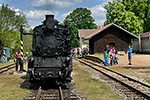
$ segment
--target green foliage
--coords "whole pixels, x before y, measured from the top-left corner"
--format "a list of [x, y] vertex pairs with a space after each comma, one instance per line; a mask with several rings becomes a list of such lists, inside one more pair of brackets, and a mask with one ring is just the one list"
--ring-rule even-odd
[[150, 31], [149, 22], [150, 24], [150, 0], [122, 0], [122, 3], [127, 7], [125, 9], [128, 11], [130, 11], [134, 13], [136, 13], [134, 14], [140, 18], [140, 19], [144, 21], [143, 25], [144, 31], [145, 32], [146, 32]]
[[21, 24], [26, 25], [27, 25], [26, 17], [24, 15], [18, 14], [14, 11], [10, 9], [10, 8], [7, 4], [5, 5], [3, 4], [0, 8], [0, 48], [3, 52], [3, 50], [4, 45], [5, 47], [9, 47], [11, 51], [12, 54], [14, 52], [13, 49], [15, 50], [16, 48], [18, 49], [20, 45], [19, 46], [20, 42], [19, 39], [20, 33], [18, 32], [20, 28], [20, 26]]
[[114, 23], [127, 30], [134, 34], [138, 34], [143, 32], [143, 28], [142, 27], [143, 21], [138, 18], [133, 12], [125, 10], [127, 9], [124, 8], [126, 8], [122, 3], [115, 1], [112, 2], [114, 3], [108, 2], [107, 6], [106, 4], [105, 7], [106, 11], [107, 9], [106, 18], [107, 19], [104, 23], [104, 25], [106, 25], [110, 23]]
[[15, 56], [16, 51], [17, 52], [20, 47], [20, 32], [18, 31], [13, 31], [12, 41], [10, 43], [12, 44], [9, 45], [5, 43], [6, 46], [4, 47], [9, 47], [10, 48], [11, 58], [13, 59]]
[[29, 53], [32, 49], [32, 42], [33, 36], [31, 35], [24, 35], [23, 38], [23, 50], [25, 55], [27, 50]]
[[77, 47], [79, 44], [78, 33], [78, 29], [94, 29], [99, 27], [94, 23], [95, 21], [93, 17], [91, 16], [91, 12], [90, 10], [86, 8], [80, 8], [82, 7], [76, 9], [67, 16], [64, 21], [64, 25], [65, 23], [69, 23], [72, 28], [72, 36], [71, 34], [72, 42], [72, 47]]

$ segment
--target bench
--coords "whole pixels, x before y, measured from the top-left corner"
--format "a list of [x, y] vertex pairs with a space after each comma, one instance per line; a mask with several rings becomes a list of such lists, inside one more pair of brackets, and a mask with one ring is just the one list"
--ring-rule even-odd
[[123, 55], [124, 56], [125, 55], [125, 51], [118, 51], [117, 54], [119, 55]]

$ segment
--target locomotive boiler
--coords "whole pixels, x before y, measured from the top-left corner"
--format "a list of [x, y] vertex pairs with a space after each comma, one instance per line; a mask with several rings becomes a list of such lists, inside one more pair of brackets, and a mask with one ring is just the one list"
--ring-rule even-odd
[[[33, 30], [33, 39], [32, 50], [32, 54], [33, 55], [29, 56], [28, 63], [28, 73], [30, 77], [29, 80], [31, 82], [39, 81], [43, 82], [48, 81], [54, 82], [58, 85], [70, 82], [72, 79], [70, 75], [71, 75], [72, 69], [72, 65], [71, 46], [71, 37], [70, 39], [71, 32], [71, 28], [67, 22], [64, 26], [59, 23], [55, 18], [54, 20], [54, 15], [45, 15], [46, 19], [44, 20], [42, 25], [36, 26]], [[27, 34], [25, 33], [21, 32], [24, 34]]]

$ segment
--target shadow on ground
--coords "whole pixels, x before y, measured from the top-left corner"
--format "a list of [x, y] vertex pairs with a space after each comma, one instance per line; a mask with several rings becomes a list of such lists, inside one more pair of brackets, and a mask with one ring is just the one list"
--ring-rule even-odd
[[27, 89], [32, 89], [33, 85], [33, 84], [30, 83], [28, 79], [29, 79], [29, 76], [27, 75], [23, 75], [25, 76], [21, 76], [21, 80], [22, 78], [24, 80], [22, 84], [21, 82], [20, 88]]

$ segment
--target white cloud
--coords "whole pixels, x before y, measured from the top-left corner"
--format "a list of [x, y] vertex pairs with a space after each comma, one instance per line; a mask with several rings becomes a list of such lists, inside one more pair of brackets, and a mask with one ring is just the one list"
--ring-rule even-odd
[[105, 7], [104, 9], [101, 5], [97, 5], [88, 9], [92, 10], [91, 11], [93, 16], [97, 18], [99, 18], [103, 17], [104, 19], [105, 15], [105, 10], [106, 12]]
[[20, 11], [20, 9], [15, 9], [15, 13], [16, 12]]
[[105, 18], [104, 20], [100, 19], [98, 19], [97, 21], [96, 19], [96, 24], [101, 27], [102, 27], [103, 24], [104, 26]]
[[105, 4], [108, 4], [108, 2], [113, 2], [113, 0], [103, 0], [102, 6], [104, 7]]
[[[45, 15], [52, 14], [53, 14], [55, 19], [56, 19], [62, 23], [64, 21], [65, 17], [71, 13], [71, 11], [70, 11], [63, 13], [57, 12], [59, 11], [52, 12], [52, 10], [23, 10], [16, 8], [14, 6], [9, 8], [13, 9], [12, 10], [16, 11], [17, 14], [21, 13], [25, 15], [28, 21], [32, 28], [36, 26], [37, 25], [41, 24], [41, 22], [45, 20]], [[74, 8], [74, 5], [79, 3], [83, 3], [85, 1], [90, 2], [90, 0], [38, 0], [40, 1], [36, 0], [34, 0], [31, 2], [32, 6], [39, 8], [49, 7], [51, 5], [53, 10], [53, 6], [56, 9], [61, 9], [63, 10], [69, 8]], [[90, 9], [92, 13], [92, 16], [95, 18], [96, 24], [100, 26], [103, 25], [104, 21], [106, 20], [105, 15], [106, 17], [106, 11], [104, 7], [102, 6], [104, 5], [97, 5], [95, 6], [87, 9]], [[113, 0], [108, 0], [111, 1]], [[65, 8], [62, 8], [63, 7]]]
[[44, 10], [37, 10], [39, 11], [35, 10], [36, 11], [30, 10], [26, 10], [22, 12], [26, 15], [26, 16], [28, 19], [32, 19], [35, 20], [33, 19], [38, 20], [42, 18], [43, 20], [44, 16], [45, 15], [50, 14], [54, 14], [50, 11], [46, 11], [48, 10], [42, 11]]
[[[24, 13], [27, 18], [30, 26], [31, 25], [37, 25], [41, 24], [41, 22], [45, 20], [45, 15], [49, 14], [53, 14], [55, 19], [56, 19], [60, 22], [63, 23], [64, 20], [66, 16], [70, 14], [72, 12], [70, 11], [66, 13], [60, 14], [60, 13], [56, 11], [57, 12], [53, 12], [49, 10], [33, 10], [35, 11], [31, 10], [25, 10], [24, 12], [23, 10], [23, 15]], [[103, 5], [97, 5], [95, 6], [87, 9], [90, 9], [92, 13], [92, 15], [95, 19], [96, 24], [100, 26], [102, 26], [105, 20], [106, 20], [105, 15], [106, 15], [106, 11], [104, 7], [101, 6]]]
[[59, 10], [70, 10], [74, 8], [74, 5], [81, 3], [83, 3], [85, 1], [90, 1], [88, 0], [34, 0], [32, 1], [31, 2], [31, 6], [32, 6], [37, 9], [44, 10], [54, 10], [52, 9]]
[[33, 29], [33, 25], [35, 27], [37, 25], [41, 24], [41, 22], [45, 20], [45, 15], [49, 15], [50, 14], [54, 15], [54, 18], [58, 20], [59, 22], [63, 23], [63, 19], [64, 20], [66, 16], [70, 14], [70, 12], [65, 13], [63, 14], [59, 14], [59, 12], [55, 12], [53, 13], [52, 11], [46, 10], [33, 10], [35, 11], [31, 10], [27, 10], [23, 11], [23, 13], [26, 17], [29, 23], [30, 26], [31, 24]]
[[105, 15], [106, 17], [106, 9], [101, 5], [96, 5], [96, 6], [89, 8], [91, 10], [92, 14], [92, 15], [95, 19], [95, 21], [98, 26], [102, 26], [104, 22], [106, 19]]
[[38, 10], [26, 10], [24, 11], [23, 12], [23, 13], [26, 17], [29, 23], [29, 25], [37, 25], [41, 24], [42, 20], [43, 22], [45, 18], [45, 15], [51, 14], [54, 15], [54, 13], [50, 11], [44, 10], [46, 11], [41, 10], [37, 11]]
[[60, 16], [59, 12], [55, 12], [54, 15], [55, 13], [55, 18], [59, 21], [61, 22], [59, 23], [63, 23], [64, 20], [66, 16], [70, 14], [72, 12], [70, 11], [68, 12], [61, 15]]

